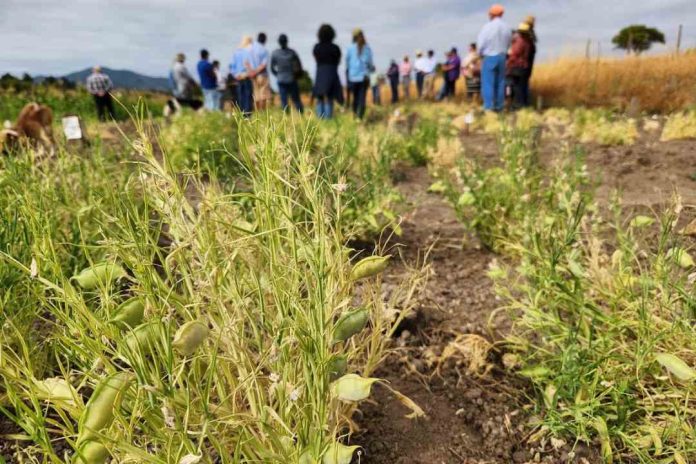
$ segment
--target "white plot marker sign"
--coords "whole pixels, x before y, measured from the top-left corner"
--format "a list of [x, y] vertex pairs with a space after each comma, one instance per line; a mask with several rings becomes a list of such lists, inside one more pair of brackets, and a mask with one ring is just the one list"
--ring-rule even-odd
[[61, 119], [62, 120], [63, 131], [67, 140], [81, 140], [83, 136], [82, 130], [79, 118], [78, 116], [68, 116]]

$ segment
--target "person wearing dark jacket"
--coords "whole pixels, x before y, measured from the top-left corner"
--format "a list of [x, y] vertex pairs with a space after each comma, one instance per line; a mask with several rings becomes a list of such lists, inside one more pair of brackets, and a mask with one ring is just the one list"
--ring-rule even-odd
[[391, 92], [391, 101], [393, 104], [398, 102], [399, 98], [398, 94], [399, 74], [399, 67], [395, 60], [392, 60], [386, 74], [390, 84]]
[[530, 83], [531, 78], [537, 50], [537, 37], [535, 31], [535, 17], [530, 15], [525, 19], [525, 23], [529, 25], [530, 29], [529, 30], [530, 45], [529, 58], [529, 63], [527, 75], [527, 79], [525, 83], [524, 95], [526, 104], [528, 105], [531, 104], [530, 93], [529, 89]]
[[280, 34], [278, 41], [280, 48], [274, 51], [271, 56], [270, 65], [271, 72], [275, 75], [277, 80], [281, 102], [281, 106], [285, 112], [289, 108], [288, 97], [292, 100], [295, 107], [301, 114], [304, 108], [300, 98], [299, 88], [297, 80], [300, 76], [302, 72], [302, 67], [300, 59], [296, 52], [292, 49], [288, 48], [288, 37], [284, 34]]
[[335, 31], [331, 25], [327, 24], [323, 24], [319, 29], [318, 34], [318, 43], [314, 46], [313, 54], [317, 65], [313, 91], [313, 94], [317, 101], [317, 116], [324, 119], [330, 119], [333, 115], [334, 100], [342, 104], [343, 96], [342, 88], [338, 72], [338, 67], [341, 60], [341, 51], [339, 47], [333, 43], [336, 35]]
[[512, 91], [512, 109], [519, 109], [527, 105], [525, 90], [527, 85], [529, 73], [529, 57], [531, 46], [531, 41], [529, 33], [529, 25], [526, 23], [521, 23], [513, 37], [506, 64], [506, 68]]

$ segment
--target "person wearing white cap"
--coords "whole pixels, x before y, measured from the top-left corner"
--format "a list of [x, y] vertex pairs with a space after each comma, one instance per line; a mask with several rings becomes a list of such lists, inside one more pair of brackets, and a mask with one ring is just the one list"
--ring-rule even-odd
[[417, 94], [419, 99], [423, 97], [423, 92], [425, 77], [427, 73], [428, 60], [423, 54], [421, 50], [416, 50], [416, 59], [414, 63], [415, 74], [416, 78], [416, 84]]
[[434, 50], [430, 49], [428, 52], [424, 62], [424, 69], [425, 73], [424, 80], [424, 90], [423, 94], [424, 98], [429, 99], [434, 98], [435, 94], [435, 83], [437, 63], [435, 56]]

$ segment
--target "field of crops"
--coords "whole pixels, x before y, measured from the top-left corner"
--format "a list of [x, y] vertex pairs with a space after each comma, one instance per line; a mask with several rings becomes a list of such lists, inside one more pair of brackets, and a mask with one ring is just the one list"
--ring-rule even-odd
[[696, 113], [632, 119], [602, 110], [523, 112], [501, 118], [476, 114], [473, 126], [463, 122], [466, 106], [414, 104], [393, 115], [389, 109], [373, 109], [364, 123], [342, 113], [333, 122], [273, 111], [247, 120], [236, 114], [184, 114], [170, 122], [154, 117], [143, 106], [129, 107], [133, 120], [114, 128], [88, 120], [91, 145], [62, 144], [53, 158], [39, 158], [29, 149], [0, 159], [0, 460], [9, 463], [272, 463], [378, 463], [609, 462], [684, 463], [696, 461], [695, 407], [696, 347], [693, 241], [696, 193], [689, 155], [695, 147]]

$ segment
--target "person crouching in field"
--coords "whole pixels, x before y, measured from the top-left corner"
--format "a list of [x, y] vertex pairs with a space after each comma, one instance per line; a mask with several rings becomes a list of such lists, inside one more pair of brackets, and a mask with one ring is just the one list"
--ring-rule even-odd
[[296, 108], [301, 114], [304, 109], [300, 97], [298, 78], [302, 76], [303, 68], [298, 54], [292, 49], [288, 47], [288, 38], [286, 34], [281, 34], [278, 39], [280, 48], [275, 50], [271, 55], [270, 64], [271, 71], [276, 77], [278, 84], [281, 102], [281, 107], [286, 112], [289, 108], [289, 97]]
[[511, 31], [507, 25], [502, 19], [504, 12], [503, 6], [496, 4], [489, 8], [490, 21], [483, 27], [478, 36], [477, 45], [478, 52], [483, 58], [481, 76], [482, 95], [484, 104], [484, 109], [488, 111], [503, 111], [505, 99], [506, 56], [511, 40]]
[[530, 26], [526, 23], [521, 23], [513, 37], [511, 46], [506, 63], [507, 75], [510, 82], [512, 93], [512, 109], [519, 109], [527, 105], [527, 90], [529, 75], [529, 55], [531, 47], [531, 39], [529, 35]]
[[338, 67], [341, 60], [341, 49], [333, 42], [336, 36], [334, 28], [328, 24], [322, 24], [317, 32], [318, 43], [314, 46], [313, 53], [316, 63], [316, 72], [313, 91], [313, 96], [317, 102], [317, 116], [322, 119], [331, 119], [333, 115], [334, 101], [341, 103], [343, 96], [343, 91], [338, 72]]
[[112, 120], [115, 114], [113, 104], [112, 98], [109, 92], [113, 89], [113, 84], [109, 76], [102, 72], [102, 68], [98, 65], [93, 67], [92, 72], [86, 79], [86, 87], [89, 93], [93, 96], [97, 111], [98, 117], [100, 121], [106, 121], [107, 117]]

